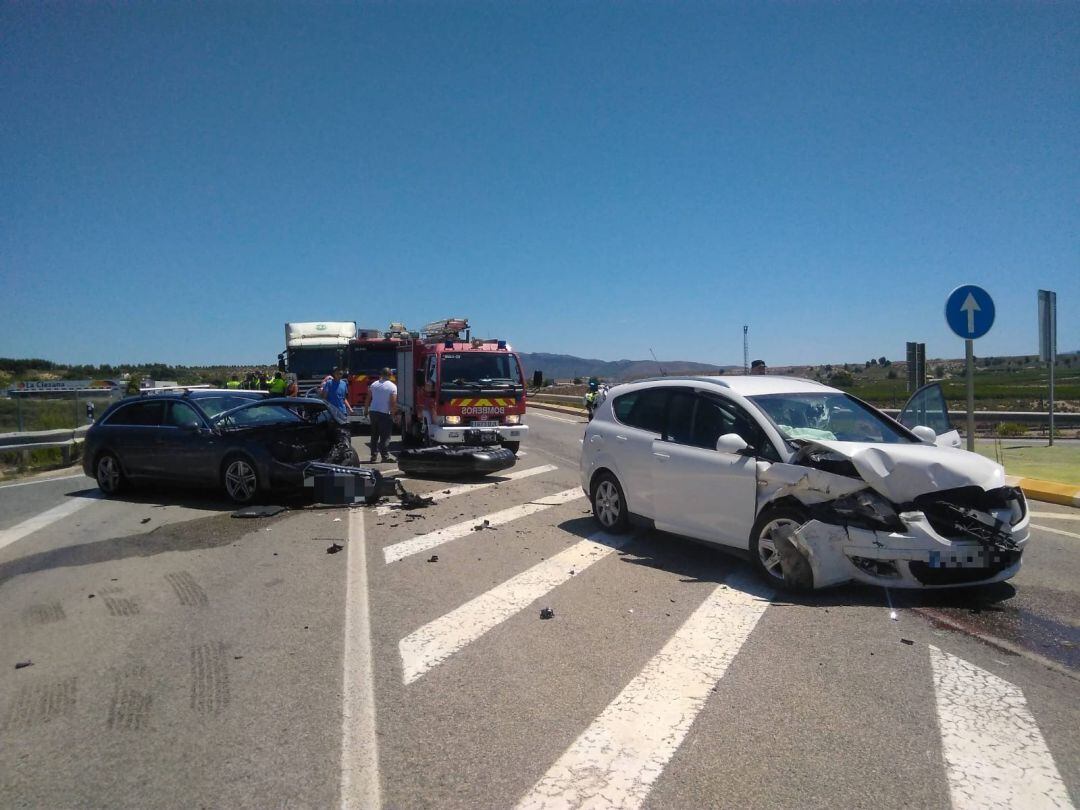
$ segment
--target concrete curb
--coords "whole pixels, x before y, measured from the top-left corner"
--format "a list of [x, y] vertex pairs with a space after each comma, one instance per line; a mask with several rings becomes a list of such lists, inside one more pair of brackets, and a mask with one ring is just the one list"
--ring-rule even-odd
[[1013, 486], [1019, 486], [1024, 492], [1028, 499], [1080, 508], [1080, 487], [1070, 484], [1046, 481], [1038, 479], [1006, 475], [1007, 483]]
[[[1029, 499], [1080, 508], [1080, 487], [1075, 485], [1046, 481], [1038, 479], [1015, 476], [1006, 476], [1008, 483], [1013, 486], [1020, 486]], [[582, 408], [577, 408], [533, 401], [529, 401], [527, 407], [547, 410], [579, 416], [586, 416], [586, 411]]]

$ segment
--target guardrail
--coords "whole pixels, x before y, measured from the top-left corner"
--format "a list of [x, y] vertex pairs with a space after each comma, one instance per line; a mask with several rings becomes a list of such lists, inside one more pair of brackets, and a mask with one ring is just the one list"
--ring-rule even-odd
[[[1028, 425], [1041, 425], [1048, 427], [1048, 414], [1044, 412], [982, 411], [976, 411], [974, 415], [976, 421], [986, 424], [998, 424], [1010, 422]], [[540, 402], [550, 401], [556, 404], [562, 403], [575, 404], [583, 407], [583, 396], [530, 393], [528, 399]], [[1055, 428], [1064, 427], [1080, 426], [1080, 413], [1055, 412]], [[894, 418], [899, 415], [901, 409], [883, 408], [882, 412]], [[954, 418], [958, 418], [959, 412], [950, 414]]]
[[34, 450], [59, 448], [62, 452], [62, 457], [65, 464], [70, 464], [73, 450], [84, 441], [89, 426], [84, 426], [74, 429], [63, 429], [27, 432], [19, 432], [0, 434], [0, 452], [19, 452], [25, 465], [28, 461], [29, 452]]

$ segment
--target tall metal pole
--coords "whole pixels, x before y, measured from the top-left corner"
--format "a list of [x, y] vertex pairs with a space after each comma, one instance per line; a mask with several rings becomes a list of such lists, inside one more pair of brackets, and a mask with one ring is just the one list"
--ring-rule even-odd
[[1054, 400], [1055, 382], [1056, 345], [1049, 360], [1049, 446], [1053, 446], [1054, 442], [1054, 416], [1055, 404]]
[[15, 396], [16, 403], [17, 417], [17, 426], [18, 432], [23, 432], [24, 428], [21, 404], [22, 396]]
[[974, 359], [973, 346], [975, 342], [971, 339], [965, 340], [966, 354], [967, 389], [967, 450], [974, 451], [975, 447], [974, 395]]

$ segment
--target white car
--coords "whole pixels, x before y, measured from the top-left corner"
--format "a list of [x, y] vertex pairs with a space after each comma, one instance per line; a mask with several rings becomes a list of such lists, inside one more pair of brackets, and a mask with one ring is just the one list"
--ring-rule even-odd
[[585, 431], [581, 460], [581, 482], [601, 526], [611, 531], [625, 530], [633, 516], [652, 521], [658, 529], [749, 552], [752, 563], [770, 584], [795, 588], [819, 588], [853, 580], [890, 587], [948, 587], [999, 582], [1016, 575], [1029, 534], [1026, 500], [1019, 488], [1007, 486], [1001, 465], [959, 448], [940, 387], [933, 384], [917, 391], [896, 422], [871, 406], [839, 390], [808, 380], [771, 376], [662, 377], [613, 387]]

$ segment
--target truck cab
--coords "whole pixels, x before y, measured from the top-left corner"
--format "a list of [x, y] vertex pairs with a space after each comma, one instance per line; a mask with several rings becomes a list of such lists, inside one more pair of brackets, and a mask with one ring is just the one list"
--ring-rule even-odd
[[402, 435], [406, 441], [416, 444], [439, 444], [502, 445], [516, 452], [529, 429], [523, 422], [526, 408], [524, 379], [519, 358], [505, 340], [470, 339], [467, 319], [448, 319], [427, 325], [422, 337], [402, 344], [398, 351], [398, 400], [402, 415]]
[[349, 343], [347, 364], [348, 374], [348, 400], [353, 409], [349, 419], [352, 424], [370, 425], [370, 418], [364, 405], [370, 385], [379, 379], [382, 368], [390, 368], [394, 373], [391, 378], [397, 383], [398, 349], [402, 343], [412, 339], [402, 323], [392, 323], [385, 332], [370, 328], [361, 328], [357, 330], [355, 339]]

